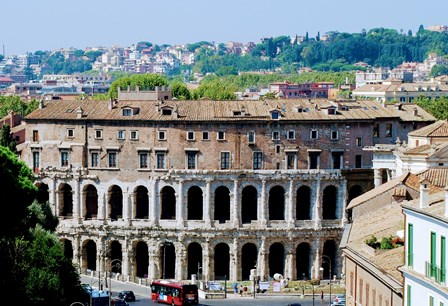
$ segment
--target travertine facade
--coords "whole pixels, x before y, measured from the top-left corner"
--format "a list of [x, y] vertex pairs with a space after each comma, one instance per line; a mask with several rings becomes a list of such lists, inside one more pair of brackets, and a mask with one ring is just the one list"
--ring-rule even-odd
[[[66, 252], [84, 270], [121, 272], [126, 277], [170, 278], [185, 279], [199, 271], [201, 278], [207, 280], [228, 278], [232, 280], [248, 279], [253, 267], [262, 280], [279, 273], [290, 279], [319, 278], [339, 275], [342, 269], [338, 247], [346, 217], [344, 212], [347, 199], [366, 190], [356, 185], [353, 192], [346, 187], [351, 169], [369, 168], [372, 154], [362, 150], [362, 146], [395, 141], [396, 136], [404, 139], [408, 131], [432, 123], [435, 119], [414, 105], [382, 106], [372, 101], [336, 103], [326, 100], [288, 100], [265, 101], [99, 101], [64, 101], [50, 102], [26, 117], [27, 137], [21, 156], [36, 172], [42, 197], [48, 199], [60, 219], [58, 233], [65, 242]], [[330, 274], [329, 265], [322, 261], [323, 254], [332, 260]], [[318, 275], [320, 266], [324, 266], [323, 275]]]

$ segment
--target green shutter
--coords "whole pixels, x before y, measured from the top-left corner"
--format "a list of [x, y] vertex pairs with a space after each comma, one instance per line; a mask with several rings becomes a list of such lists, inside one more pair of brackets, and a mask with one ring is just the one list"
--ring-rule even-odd
[[407, 285], [407, 306], [411, 306], [411, 285]]
[[445, 236], [441, 236], [441, 244], [440, 249], [441, 247], [440, 266], [441, 273], [440, 277], [440, 281], [443, 283], [445, 283], [446, 277], [446, 241]]
[[408, 266], [413, 267], [413, 224], [409, 223], [408, 226]]
[[429, 306], [434, 306], [434, 298], [435, 297], [431, 296], [429, 298]]
[[434, 277], [436, 276], [436, 234], [435, 232], [431, 232], [430, 249], [430, 262], [431, 276]]

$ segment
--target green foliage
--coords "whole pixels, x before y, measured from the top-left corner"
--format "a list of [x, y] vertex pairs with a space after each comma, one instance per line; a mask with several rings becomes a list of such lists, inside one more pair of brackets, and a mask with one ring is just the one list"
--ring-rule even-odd
[[393, 235], [388, 237], [384, 237], [382, 238], [380, 248], [383, 250], [388, 249], [392, 249], [395, 247], [392, 244]]
[[1, 53], [0, 56], [0, 61], [2, 61], [4, 57]]
[[24, 117], [30, 113], [38, 107], [38, 100], [34, 99], [29, 102], [22, 101], [19, 96], [0, 96], [0, 117], [6, 116], [10, 111], [14, 111], [15, 113], [19, 114]]
[[54, 232], [59, 222], [58, 217], [54, 216], [48, 203], [39, 203], [35, 200], [27, 209], [27, 215], [24, 221], [26, 227], [31, 228], [35, 228], [37, 225], [42, 226], [43, 229]]
[[432, 115], [439, 120], [444, 120], [448, 119], [448, 97], [441, 97], [437, 99], [432, 99], [425, 97], [419, 97], [415, 102], [417, 105], [421, 107]]
[[177, 80], [178, 81], [174, 81], [170, 84], [172, 92], [172, 96], [178, 99], [183, 100], [190, 100], [191, 98], [191, 94], [185, 83], [182, 82]]
[[108, 97], [113, 98], [118, 98], [118, 90], [119, 86], [122, 90], [126, 90], [129, 85], [133, 91], [138, 85], [141, 90], [153, 90], [157, 86], [166, 86], [168, 83], [166, 78], [160, 75], [156, 74], [136, 74], [134, 75], [126, 76], [116, 79], [111, 85], [108, 93]]
[[216, 78], [210, 78], [208, 79], [204, 78], [200, 85], [197, 89], [193, 91], [193, 99], [200, 99], [205, 98], [203, 99], [220, 100], [232, 100], [236, 99], [234, 92], [238, 89], [230, 84], [226, 84], [215, 77]]
[[103, 54], [103, 52], [101, 51], [88, 51], [90, 52], [86, 52], [85, 55], [91, 62], [95, 62], [97, 58]]
[[365, 240], [365, 243], [370, 246], [370, 247], [375, 248], [375, 249], [380, 247], [380, 244], [375, 236], [372, 235], [371, 238]]
[[435, 77], [443, 75], [447, 75], [448, 73], [448, 67], [444, 65], [435, 65], [431, 68], [430, 75], [431, 77]]
[[39, 61], [42, 65], [42, 74], [72, 74], [78, 72], [82, 72], [87, 71], [92, 69], [92, 64], [93, 60], [88, 56], [93, 56], [89, 53], [98, 51], [92, 51], [85, 54], [88, 58], [74, 56], [70, 58], [65, 59], [63, 53], [57, 52], [51, 54], [48, 52], [43, 52], [39, 53]]
[[16, 143], [10, 130], [10, 126], [6, 124], [2, 126], [2, 129], [0, 135], [0, 146], [6, 147], [10, 149], [13, 153], [17, 153], [16, 148]]

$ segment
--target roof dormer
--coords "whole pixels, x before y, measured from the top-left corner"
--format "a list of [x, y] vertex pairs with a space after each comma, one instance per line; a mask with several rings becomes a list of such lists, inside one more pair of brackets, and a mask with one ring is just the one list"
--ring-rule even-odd
[[139, 113], [139, 109], [138, 107], [124, 106], [122, 108], [122, 115], [125, 116], [133, 116], [138, 114]]
[[270, 112], [270, 116], [272, 120], [279, 120], [281, 117], [281, 112], [277, 107], [276, 109], [272, 109], [268, 112]]

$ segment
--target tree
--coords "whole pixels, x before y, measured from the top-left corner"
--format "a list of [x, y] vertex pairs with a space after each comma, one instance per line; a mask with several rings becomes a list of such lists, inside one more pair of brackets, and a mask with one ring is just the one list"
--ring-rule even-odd
[[431, 68], [430, 75], [432, 77], [436, 77], [442, 75], [447, 75], [448, 73], [448, 67], [444, 65], [435, 65]]
[[2, 126], [2, 128], [0, 136], [0, 146], [6, 147], [10, 149], [13, 153], [17, 153], [16, 148], [16, 143], [10, 130], [10, 126], [7, 124], [6, 124]]
[[172, 96], [178, 99], [183, 100], [190, 100], [191, 98], [191, 94], [185, 83], [184, 83], [180, 81], [175, 81], [171, 83]]
[[118, 88], [119, 86], [122, 90], [126, 90], [129, 85], [133, 90], [134, 90], [137, 85], [140, 89], [149, 90], [154, 90], [156, 86], [166, 86], [168, 83], [166, 78], [160, 75], [156, 74], [134, 74], [136, 75], [127, 76], [116, 79], [111, 85], [109, 89], [108, 96], [111, 98], [118, 98]]
[[444, 120], [448, 119], [448, 97], [441, 97], [438, 99], [431, 99], [424, 97], [419, 97], [416, 101], [415, 103], [431, 114], [439, 120]]
[[408, 36], [412, 36], [413, 34], [412, 30], [410, 28], [408, 31]]
[[320, 33], [319, 30], [316, 37], [316, 41], [320, 41]]
[[421, 25], [420, 24], [417, 34], [422, 34], [424, 31], [424, 27], [425, 26]]

